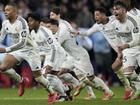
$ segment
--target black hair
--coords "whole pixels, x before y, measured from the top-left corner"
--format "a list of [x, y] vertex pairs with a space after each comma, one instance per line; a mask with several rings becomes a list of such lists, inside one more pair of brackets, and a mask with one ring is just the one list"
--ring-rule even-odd
[[28, 19], [30, 17], [37, 21], [41, 22], [42, 17], [41, 16], [41, 15], [35, 12], [31, 12], [33, 13], [29, 13], [27, 17]]
[[137, 5], [136, 0], [130, 0], [130, 2], [131, 8], [135, 8]]
[[48, 23], [49, 19], [50, 18], [44, 17], [40, 20], [43, 21], [41, 22]]
[[51, 12], [56, 13], [54, 14], [58, 15], [60, 14], [61, 16], [61, 8], [59, 7], [55, 7], [51, 9]]
[[127, 11], [128, 8], [126, 4], [124, 2], [120, 1], [115, 1], [113, 6], [118, 6], [118, 5], [126, 9]]
[[14, 7], [18, 8], [17, 7], [17, 4], [12, 2], [9, 3], [5, 5], [8, 5]]
[[59, 26], [59, 22], [57, 20], [53, 19], [48, 19], [50, 20], [46, 23], [49, 23], [53, 25]]
[[5, 5], [7, 6], [11, 6], [15, 8], [17, 8], [17, 4], [12, 2], [9, 3]]
[[101, 13], [105, 14], [105, 16], [107, 12], [106, 12], [105, 8], [101, 7], [98, 7], [97, 9], [96, 7], [94, 11], [99, 11]]

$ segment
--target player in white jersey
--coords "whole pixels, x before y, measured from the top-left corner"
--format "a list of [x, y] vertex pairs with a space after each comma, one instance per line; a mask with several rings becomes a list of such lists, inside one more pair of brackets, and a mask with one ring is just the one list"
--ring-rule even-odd
[[[75, 58], [75, 59], [68, 63], [63, 64], [62, 68], [63, 66], [62, 72], [65, 71], [65, 68], [69, 68], [70, 69], [75, 68], [75, 70], [77, 73], [77, 75], [82, 76], [81, 79], [82, 80], [87, 84], [95, 88], [95, 87], [99, 89], [99, 87], [106, 93], [108, 93], [104, 96], [107, 96], [102, 100], [110, 100], [108, 99], [112, 98], [113, 94], [112, 92], [101, 79], [95, 76], [93, 72], [93, 68], [89, 58], [89, 56], [86, 50], [80, 46], [76, 44], [76, 41], [74, 37], [72, 37], [71, 32], [73, 29], [71, 25], [66, 21], [61, 19], [60, 16], [60, 8], [53, 8], [51, 12], [50, 13], [50, 18], [58, 21], [59, 23], [59, 27], [58, 27], [55, 21], [54, 24], [56, 25], [53, 25], [60, 29], [54, 30], [52, 29], [56, 27], [54, 27], [53, 26], [51, 30], [58, 36], [59, 43], [60, 42], [62, 47], [68, 52], [68, 54]], [[97, 82], [95, 84], [91, 83], [93, 82]], [[87, 77], [89, 78], [86, 78]]]
[[118, 50], [122, 51], [123, 55], [123, 62], [124, 74], [129, 78], [131, 85], [133, 85], [134, 86], [136, 91], [135, 92], [131, 98], [132, 99], [137, 99], [138, 96], [140, 96], [140, 80], [139, 76], [135, 73], [135, 68], [139, 65], [140, 67], [140, 19], [138, 17], [130, 15], [127, 14], [127, 10], [126, 5], [122, 2], [118, 1], [114, 3], [114, 12], [116, 19], [113, 23], [114, 27], [115, 26], [117, 33], [118, 31], [118, 36], [120, 37], [122, 44], [122, 45], [118, 47]]
[[57, 95], [54, 92], [48, 80], [44, 78], [40, 71], [41, 70], [40, 66], [41, 66], [40, 58], [38, 54], [37, 53], [37, 49], [36, 51], [37, 46], [36, 42], [33, 41], [29, 34], [29, 29], [27, 23], [22, 17], [18, 16], [17, 12], [17, 8], [16, 4], [12, 3], [5, 5], [5, 14], [7, 18], [8, 19], [4, 21], [2, 25], [1, 36], [1, 41], [2, 39], [7, 34], [11, 35], [11, 36], [13, 39], [13, 45], [9, 47], [5, 48], [0, 48], [0, 52], [3, 53], [7, 53], [5, 57], [0, 65], [0, 70], [8, 75], [20, 83], [19, 88], [19, 96], [22, 96], [24, 92], [24, 79], [21, 78], [20, 75], [17, 74], [14, 69], [12, 69], [14, 66], [24, 60], [26, 60], [29, 64], [33, 72], [33, 75], [36, 81], [42, 84], [47, 90], [50, 94], [49, 101], [50, 103], [54, 103]]
[[125, 98], [125, 100], [129, 98], [130, 97], [132, 93], [132, 88], [131, 90], [130, 84], [128, 80], [123, 73], [123, 70], [121, 69], [122, 63], [122, 55], [119, 51], [118, 53], [117, 46], [120, 45], [121, 45], [121, 43], [114, 26], [112, 25], [112, 21], [113, 22], [115, 18], [114, 16], [108, 17], [107, 18], [106, 12], [104, 8], [97, 8], [96, 10], [95, 8], [94, 14], [96, 22], [91, 28], [84, 32], [78, 32], [76, 33], [82, 36], [88, 36], [93, 34], [94, 33], [99, 32], [99, 31], [103, 33], [104, 36], [113, 49], [115, 50], [118, 55], [116, 59], [112, 65], [112, 68], [113, 70], [124, 85], [126, 93], [125, 91], [124, 100]]
[[[28, 21], [29, 27], [31, 31], [31, 35], [33, 38], [37, 43], [38, 44], [41, 55], [44, 53], [45, 59], [45, 61], [42, 73], [45, 75], [50, 82], [51, 84], [58, 93], [60, 93], [60, 97], [59, 101], [63, 99], [63, 101], [68, 100], [67, 94], [69, 90], [69, 88], [63, 85], [62, 81], [57, 77], [57, 74], [62, 64], [66, 58], [66, 53], [60, 45], [52, 34], [51, 30], [41, 25], [40, 26], [41, 19], [40, 15], [36, 13], [32, 13], [28, 14]], [[66, 90], [66, 94], [65, 92]]]
[[[86, 86], [86, 88], [87, 88], [88, 96], [83, 99], [87, 100], [91, 100], [96, 98], [95, 94], [93, 92], [92, 88], [89, 86], [88, 85], [87, 87], [83, 82], [83, 86], [80, 82], [80, 88], [82, 85], [83, 88], [82, 89]], [[44, 18], [42, 22], [41, 23], [42, 25], [48, 28], [52, 27], [51, 26], [51, 22], [49, 22], [49, 19]], [[69, 73], [77, 79], [78, 79], [74, 71], [70, 71]], [[68, 80], [67, 82], [70, 82], [70, 78], [69, 75], [64, 74], [67, 75], [65, 77], [67, 78], [62, 78]], [[54, 37], [58, 40], [59, 39], [57, 35], [54, 35]], [[76, 95], [75, 93], [74, 96], [75, 96], [79, 95], [79, 91]], [[79, 88], [77, 87], [73, 86], [76, 88]], [[56, 28], [57, 30], [57, 25]], [[68, 59], [67, 58], [67, 60], [68, 60]], [[65, 61], [66, 61], [66, 60], [65, 59]], [[65, 69], [66, 69], [66, 68], [65, 67]], [[61, 75], [61, 77], [62, 77], [62, 76]]]

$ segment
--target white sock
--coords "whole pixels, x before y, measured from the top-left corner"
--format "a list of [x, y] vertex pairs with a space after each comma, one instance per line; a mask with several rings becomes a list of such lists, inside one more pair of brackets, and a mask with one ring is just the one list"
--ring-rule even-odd
[[124, 74], [123, 70], [121, 69], [115, 72], [118, 77], [124, 86], [126, 88], [124, 89], [131, 88], [129, 81], [125, 75]]
[[47, 75], [47, 79], [50, 81], [50, 85], [54, 87], [54, 90], [61, 94], [61, 96], [66, 96], [65, 90], [64, 89], [65, 87], [62, 82], [57, 76], [52, 75], [48, 74], [50, 75]]
[[75, 78], [69, 73], [67, 73], [62, 75], [61, 76], [61, 77], [65, 82], [72, 83], [74, 87], [80, 86], [79, 85], [79, 81]]
[[40, 76], [36, 78], [35, 79], [35, 80], [45, 87], [47, 91], [51, 94], [55, 93], [54, 92], [52, 86], [50, 86], [50, 82], [44, 77], [43, 76], [42, 74], [41, 76]]
[[59, 79], [56, 75], [55, 77], [58, 81], [58, 82], [62, 87], [64, 91], [68, 91], [69, 89], [69, 87], [68, 86], [63, 84], [63, 83], [60, 79], [60, 77]]
[[95, 76], [95, 77], [93, 81], [95, 85], [96, 88], [100, 90], [102, 90], [106, 92], [110, 92], [110, 91], [109, 87], [105, 84], [103, 80], [98, 77]]
[[21, 80], [21, 76], [17, 73], [16, 72], [13, 68], [6, 70], [4, 73], [13, 79], [17, 82], [19, 83]]
[[140, 91], [140, 79], [138, 75], [138, 74], [135, 73], [137, 72], [133, 72], [133, 74], [131, 74], [130, 78], [130, 82], [133, 87], [137, 90]]
[[92, 89], [92, 87], [88, 86], [86, 86], [87, 92], [89, 94], [96, 98], [96, 97]]

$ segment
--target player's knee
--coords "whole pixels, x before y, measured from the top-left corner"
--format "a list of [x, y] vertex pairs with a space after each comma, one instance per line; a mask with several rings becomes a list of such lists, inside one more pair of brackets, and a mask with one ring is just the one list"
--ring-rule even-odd
[[7, 71], [6, 70], [10, 69], [7, 65], [3, 64], [0, 65], [0, 70], [3, 72]]

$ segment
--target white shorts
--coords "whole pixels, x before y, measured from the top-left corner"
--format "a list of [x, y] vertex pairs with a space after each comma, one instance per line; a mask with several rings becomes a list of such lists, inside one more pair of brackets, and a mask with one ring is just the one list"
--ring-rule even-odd
[[37, 52], [35, 50], [31, 49], [22, 49], [15, 51], [14, 51], [7, 54], [13, 55], [19, 62], [23, 62], [21, 61], [26, 60], [30, 66], [32, 71], [40, 70], [41, 68], [41, 62], [39, 54], [37, 54]]
[[66, 68], [72, 70], [77, 74], [75, 75], [83, 75], [90, 76], [94, 74], [94, 70], [90, 61], [91, 60], [87, 58], [89, 57], [82, 57], [82, 59], [76, 60], [74, 58], [71, 57], [67, 58], [67, 60], [62, 64], [61, 68]]
[[140, 51], [137, 51], [133, 53], [125, 52], [123, 52], [123, 69], [127, 68], [131, 66], [137, 67], [139, 65], [140, 67]]

